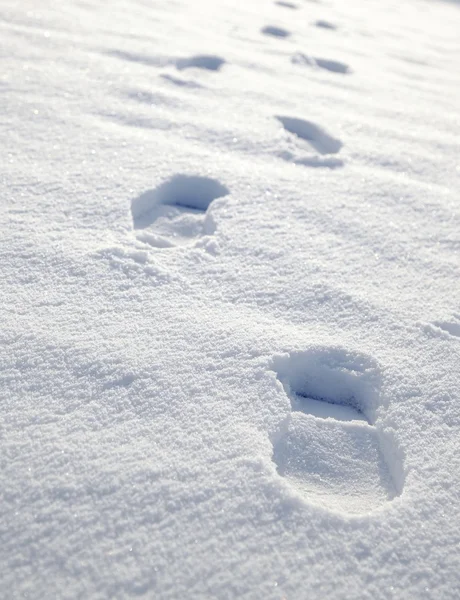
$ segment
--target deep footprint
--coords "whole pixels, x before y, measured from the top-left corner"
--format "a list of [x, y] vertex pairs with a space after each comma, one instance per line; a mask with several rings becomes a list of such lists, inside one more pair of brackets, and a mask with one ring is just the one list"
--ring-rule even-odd
[[444, 331], [449, 335], [455, 337], [460, 337], [460, 323], [450, 322], [439, 322], [437, 321], [433, 323], [433, 324], [438, 327]]
[[332, 510], [349, 514], [361, 514], [369, 512], [391, 500], [402, 492], [402, 468], [393, 458], [388, 462], [382, 452], [379, 436], [374, 424], [379, 403], [379, 376], [377, 367], [368, 358], [336, 349], [325, 349], [308, 352], [296, 352], [274, 358], [273, 367], [291, 403], [291, 412], [287, 429], [274, 445], [273, 459], [277, 466], [278, 473], [283, 477], [307, 500]]
[[320, 127], [312, 122], [297, 118], [285, 116], [275, 116], [281, 122], [285, 130], [308, 142], [318, 153], [323, 155], [328, 154], [335, 154], [339, 152], [343, 145], [341, 141], [333, 137]]
[[280, 38], [286, 38], [290, 36], [291, 35], [289, 31], [280, 27], [274, 26], [267, 26], [263, 28], [262, 28], [261, 32], [265, 35], [267, 35]]
[[143, 230], [137, 237], [142, 241], [156, 247], [171, 247], [185, 244], [204, 234], [212, 234], [214, 226], [212, 220], [207, 219], [207, 211], [213, 201], [228, 194], [229, 190], [217, 180], [205, 177], [177, 174], [156, 188], [145, 192], [131, 201], [131, 210], [134, 229]]
[[434, 321], [426, 326], [430, 332], [436, 334], [441, 335], [444, 337], [460, 338], [460, 314], [454, 314], [452, 321]]

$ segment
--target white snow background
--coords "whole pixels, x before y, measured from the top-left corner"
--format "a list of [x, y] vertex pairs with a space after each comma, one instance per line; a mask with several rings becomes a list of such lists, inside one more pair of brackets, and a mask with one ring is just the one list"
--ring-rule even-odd
[[222, 599], [452, 599], [460, 597], [460, 204], [460, 4], [432, 0], [270, 1], [0, 0], [1, 285], [0, 400], [1, 409], [0, 592], [1, 599], [215, 598]]

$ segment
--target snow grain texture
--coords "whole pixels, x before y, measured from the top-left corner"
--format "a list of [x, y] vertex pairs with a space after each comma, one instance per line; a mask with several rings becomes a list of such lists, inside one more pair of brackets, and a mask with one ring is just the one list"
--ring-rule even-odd
[[362, 2], [167, 2], [65, 3], [4, 0], [0, 9], [2, 148], [0, 221], [1, 229], [0, 433], [2, 444], [0, 523], [0, 591], [7, 598], [289, 598], [456, 599], [459, 595], [460, 378], [459, 309], [459, 42], [460, 10], [456, 3], [373, 1], [363, 13]]

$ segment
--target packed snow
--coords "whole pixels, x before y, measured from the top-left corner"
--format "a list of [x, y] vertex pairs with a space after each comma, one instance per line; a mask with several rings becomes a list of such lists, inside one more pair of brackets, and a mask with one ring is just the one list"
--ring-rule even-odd
[[460, 3], [437, 0], [255, 0], [241, 3], [228, 0], [118, 0], [108, 3], [91, 0], [4, 0], [0, 3], [1, 285], [0, 402], [1, 408], [0, 597], [10, 600], [142, 598], [181, 599], [458, 599], [460, 589]]

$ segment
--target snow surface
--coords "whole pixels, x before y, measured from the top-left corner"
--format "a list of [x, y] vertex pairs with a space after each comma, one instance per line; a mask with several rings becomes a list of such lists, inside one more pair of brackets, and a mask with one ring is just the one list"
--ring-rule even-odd
[[0, 396], [1, 410], [0, 596], [6, 599], [205, 598], [452, 599], [460, 597], [460, 204], [460, 4], [433, 0], [201, 1], [2, 0], [0, 4], [1, 262]]

